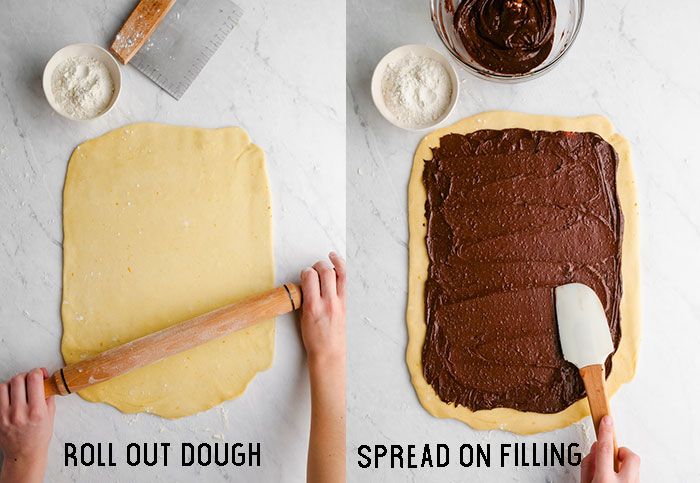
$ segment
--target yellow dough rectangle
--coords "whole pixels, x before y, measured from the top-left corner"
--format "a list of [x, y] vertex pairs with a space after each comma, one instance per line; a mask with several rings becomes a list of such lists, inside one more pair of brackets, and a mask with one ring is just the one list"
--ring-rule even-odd
[[[273, 287], [274, 274], [270, 191], [263, 152], [241, 128], [206, 129], [135, 123], [79, 145], [70, 158], [64, 192], [63, 355], [68, 364]], [[242, 393], [257, 373], [270, 367], [274, 352], [274, 320], [263, 323], [82, 391], [80, 395], [89, 401], [104, 401], [125, 412], [145, 411], [173, 419], [205, 410]]]

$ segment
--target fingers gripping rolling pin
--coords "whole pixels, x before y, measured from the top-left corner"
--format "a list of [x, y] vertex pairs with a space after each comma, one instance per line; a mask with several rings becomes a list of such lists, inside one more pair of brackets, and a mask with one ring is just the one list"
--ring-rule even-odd
[[46, 380], [44, 385], [46, 397], [54, 395], [67, 395], [159, 361], [168, 357], [251, 326], [257, 323], [292, 311], [300, 308], [302, 301], [301, 287], [292, 283], [288, 283], [261, 294], [254, 296], [180, 323], [114, 348], [58, 370]]

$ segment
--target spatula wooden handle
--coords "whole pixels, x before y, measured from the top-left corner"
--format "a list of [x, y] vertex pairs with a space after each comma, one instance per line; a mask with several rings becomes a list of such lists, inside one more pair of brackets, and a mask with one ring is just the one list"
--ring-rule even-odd
[[[587, 394], [591, 414], [597, 437], [600, 423], [604, 415], [611, 415], [609, 400], [606, 390], [605, 381], [605, 369], [603, 364], [597, 364], [584, 367], [579, 370], [583, 379]], [[615, 435], [613, 432], [613, 458], [615, 472], [619, 471], [620, 464], [618, 457], [618, 448]]]
[[275, 317], [300, 308], [302, 301], [301, 287], [292, 283], [288, 283], [282, 286], [177, 324], [60, 369], [47, 379], [44, 385], [46, 396], [70, 394], [140, 368], [197, 346], [251, 326], [261, 321]]
[[114, 55], [122, 64], [126, 65], [142, 46], [150, 36], [163, 19], [175, 2], [175, 0], [141, 0], [132, 12], [118, 33], [113, 42], [110, 49]]

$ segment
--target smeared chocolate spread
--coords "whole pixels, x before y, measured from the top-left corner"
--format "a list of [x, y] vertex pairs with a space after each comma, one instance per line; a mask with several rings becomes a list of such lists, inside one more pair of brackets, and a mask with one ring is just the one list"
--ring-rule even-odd
[[430, 263], [425, 295], [427, 332], [423, 350], [424, 375], [442, 400], [477, 410], [504, 407], [547, 414], [560, 411], [586, 395], [577, 367], [563, 359], [559, 344], [552, 289], [563, 284], [580, 281], [594, 289], [603, 303], [616, 350], [621, 338], [619, 305], [622, 293], [621, 262], [623, 220], [616, 189], [617, 154], [612, 146], [595, 133], [548, 132], [510, 129], [479, 131], [465, 135], [450, 134], [441, 138], [439, 147], [433, 149], [433, 159], [425, 162], [423, 180], [427, 192], [426, 213], [428, 228], [426, 240]]

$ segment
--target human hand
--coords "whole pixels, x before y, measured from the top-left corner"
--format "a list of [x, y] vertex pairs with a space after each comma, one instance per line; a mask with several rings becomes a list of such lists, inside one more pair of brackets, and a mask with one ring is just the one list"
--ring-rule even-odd
[[640, 479], [639, 475], [640, 457], [629, 449], [625, 447], [620, 447], [618, 455], [620, 462], [620, 471], [616, 473], [613, 467], [613, 422], [611, 416], [605, 416], [600, 423], [598, 434], [598, 441], [592, 445], [590, 452], [582, 461], [581, 468], [581, 483], [638, 483]]
[[324, 260], [317, 262], [313, 267], [304, 269], [301, 273], [303, 299], [301, 321], [302, 338], [310, 361], [320, 358], [330, 358], [345, 361], [345, 320], [346, 298], [345, 294], [346, 276], [345, 262], [336, 252], [330, 252], [329, 257], [334, 266]]
[[345, 482], [345, 476], [345, 342], [346, 276], [345, 261], [337, 254], [332, 252], [328, 254], [333, 266], [326, 261], [320, 261], [311, 268], [304, 269], [301, 274], [303, 298], [301, 321], [302, 338], [308, 354], [311, 397], [311, 424], [309, 442], [307, 482]]
[[47, 369], [43, 368], [17, 375], [8, 382], [0, 384], [0, 447], [5, 455], [0, 478], [0, 483], [21, 482], [42, 482], [45, 470], [49, 443], [52, 435], [55, 409], [53, 397], [45, 399], [44, 386], [44, 379], [48, 377]]

